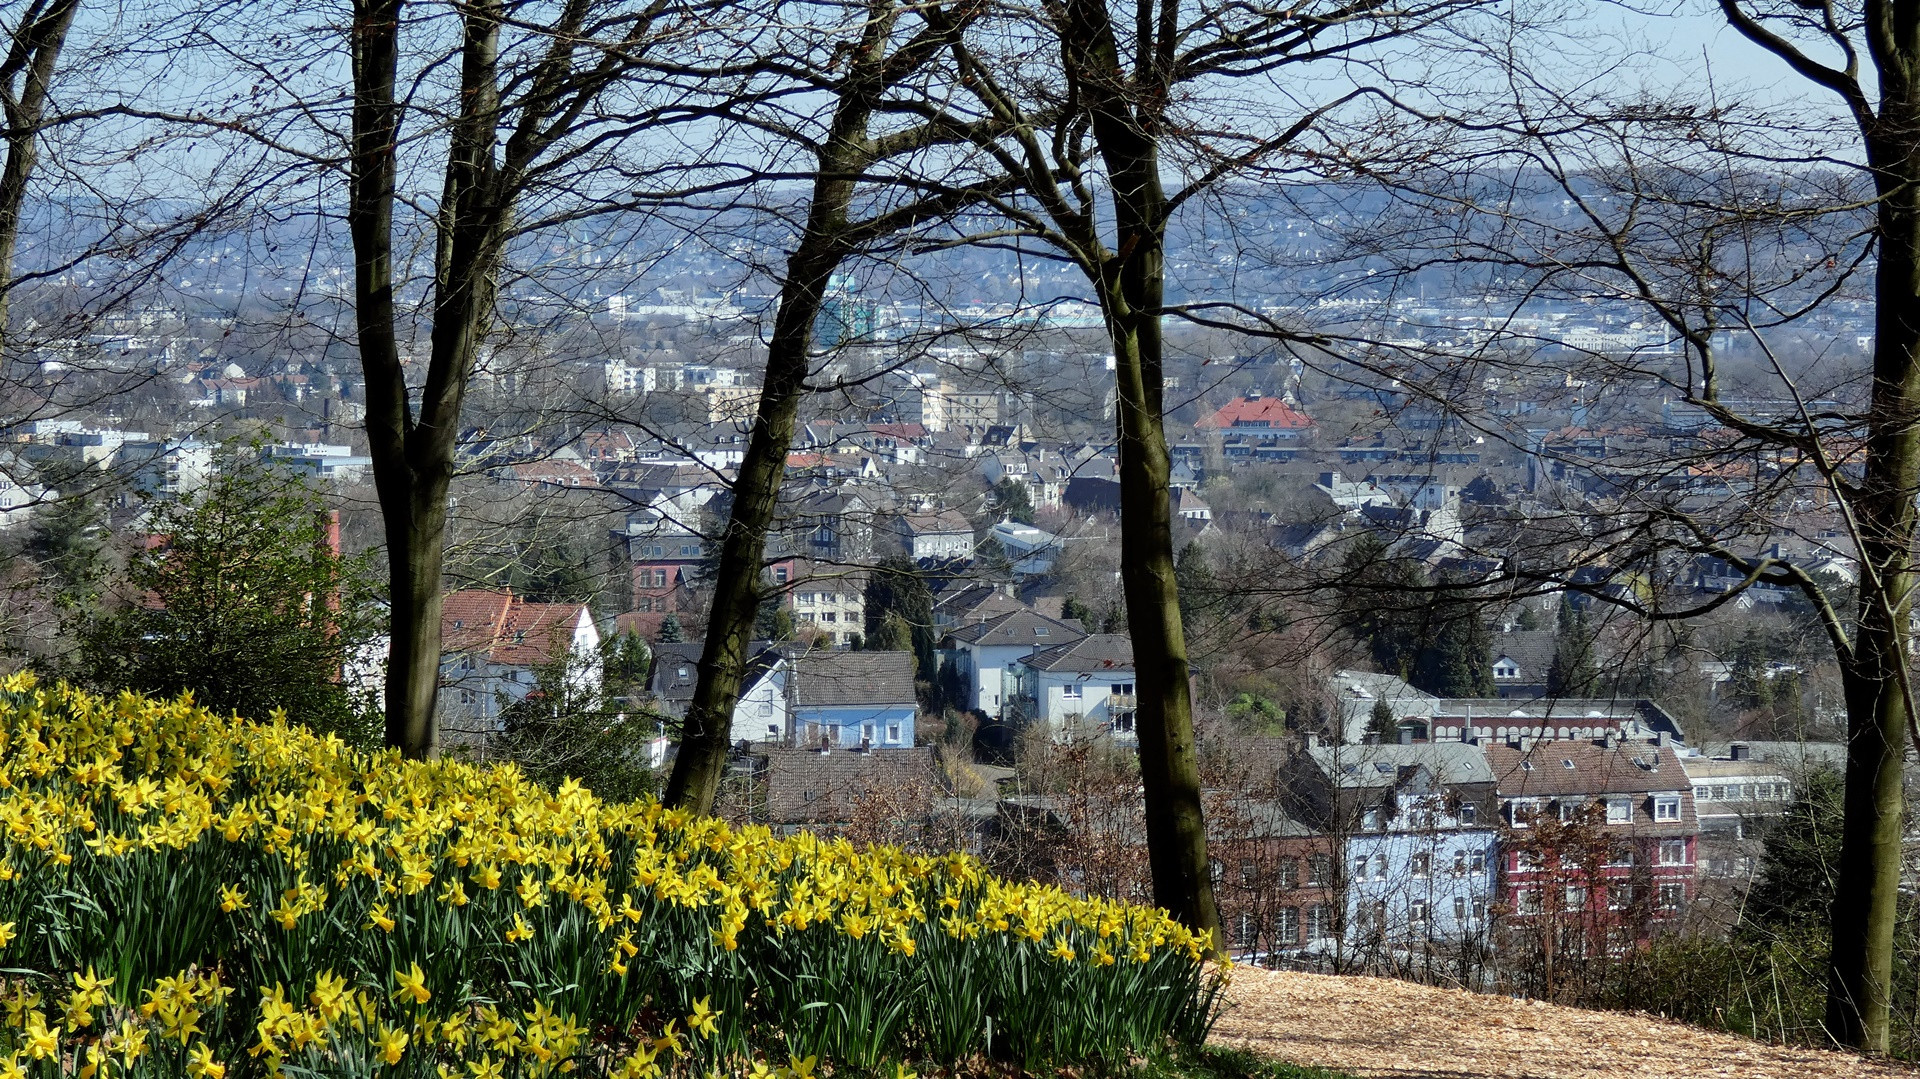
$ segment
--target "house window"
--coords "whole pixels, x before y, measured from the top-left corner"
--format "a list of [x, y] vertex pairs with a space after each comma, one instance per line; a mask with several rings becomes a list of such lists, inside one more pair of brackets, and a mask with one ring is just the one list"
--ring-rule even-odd
[[1307, 885], [1324, 885], [1330, 883], [1333, 875], [1333, 862], [1331, 856], [1324, 854], [1314, 854], [1309, 857]]
[[774, 578], [777, 583], [788, 583], [789, 579], [789, 569], [786, 567], [776, 567], [774, 570]]
[[770, 717], [773, 713], [773, 705], [771, 701], [761, 701], [758, 705], [758, 714], [762, 717]]
[[1467, 918], [1468, 910], [1468, 905], [1466, 897], [1456, 896], [1453, 900], [1453, 915], [1456, 923], [1464, 924]]
[[1113, 717], [1113, 729], [1122, 732], [1133, 732], [1135, 723], [1135, 717], [1132, 711], [1122, 711]]
[[870, 743], [874, 740], [875, 734], [875, 726], [872, 724], [863, 724], [861, 727], [861, 735], [863, 742]]
[[1362, 824], [1363, 828], [1371, 830], [1381, 828], [1382, 810], [1376, 806], [1364, 810]]
[[1368, 913], [1371, 931], [1377, 935], [1385, 933], [1387, 925], [1388, 911], [1386, 901], [1377, 901], [1372, 904]]
[[1557, 806], [1559, 819], [1563, 822], [1573, 821], [1579, 814], [1581, 807], [1577, 800], [1563, 799], [1558, 802]]
[[1463, 850], [1458, 850], [1454, 853], [1452, 872], [1453, 877], [1461, 877], [1467, 874], [1467, 852]]
[[1118, 696], [1135, 696], [1135, 685], [1132, 683], [1116, 683], [1111, 686], [1111, 694]]
[[655, 587], [662, 587], [666, 586], [668, 582], [667, 578], [668, 576], [667, 571], [662, 569], [652, 571], [652, 582]]
[[1681, 800], [1679, 795], [1657, 795], [1654, 800], [1654, 819], [1658, 822], [1676, 822], [1681, 820]]
[[1425, 900], [1414, 900], [1409, 904], [1408, 915], [1409, 928], [1418, 933], [1425, 933], [1430, 921], [1430, 906]]
[[1298, 907], [1285, 907], [1276, 911], [1274, 937], [1276, 944], [1299, 944], [1300, 914]]
[[1415, 879], [1429, 879], [1431, 875], [1431, 863], [1432, 857], [1430, 853], [1423, 852], [1412, 855], [1412, 874]]
[[1243, 859], [1240, 864], [1240, 873], [1242, 885], [1252, 885], [1256, 883], [1258, 878], [1258, 872], [1256, 862], [1251, 859]]
[[823, 621], [827, 623], [834, 623], [838, 621], [837, 612], [828, 611], [823, 614]]
[[903, 732], [901, 724], [889, 724], [887, 727], [887, 736], [886, 740], [890, 743], [897, 743], [901, 741]]
[[1255, 935], [1255, 924], [1253, 915], [1243, 913], [1238, 920], [1236, 928], [1236, 944], [1242, 947], [1248, 947], [1253, 943]]
[[1635, 903], [1635, 889], [1631, 882], [1623, 881], [1610, 886], [1608, 890], [1609, 908], [1616, 910], [1628, 909]]
[[1564, 893], [1564, 909], [1571, 912], [1578, 912], [1585, 908], [1586, 889], [1580, 885], [1570, 884], [1565, 886]]
[[1686, 841], [1681, 839], [1662, 840], [1659, 845], [1659, 864], [1669, 866], [1682, 865], [1686, 864]]
[[1063, 699], [1071, 701], [1079, 701], [1082, 696], [1082, 688], [1079, 684], [1063, 686], [1061, 691]]
[[1610, 824], [1630, 823], [1631, 819], [1631, 801], [1626, 798], [1609, 798], [1606, 803], [1606, 821]]
[[1292, 890], [1298, 887], [1299, 881], [1299, 859], [1292, 857], [1284, 857], [1279, 860], [1278, 867], [1278, 883], [1280, 888], [1284, 890]]
[[1486, 850], [1475, 850], [1470, 853], [1469, 864], [1471, 873], [1478, 875], [1485, 874], [1487, 855]]
[[1372, 861], [1373, 880], [1385, 880], [1387, 876], [1387, 860], [1384, 854], [1374, 854]]
[[1541, 896], [1538, 891], [1530, 890], [1523, 890], [1515, 893], [1515, 908], [1518, 913], [1529, 915], [1538, 915], [1541, 911]]
[[1463, 824], [1474, 824], [1477, 820], [1477, 805], [1468, 801], [1460, 806], [1458, 820]]
[[1334, 911], [1332, 905], [1327, 903], [1319, 903], [1309, 907], [1307, 912], [1306, 935], [1309, 940], [1323, 939], [1334, 935], [1335, 928]]
[[1362, 855], [1354, 859], [1353, 879], [1357, 881], [1362, 881], [1367, 879], [1368, 875], [1367, 871], [1369, 863], [1366, 856]]
[[1657, 901], [1660, 909], [1666, 911], [1678, 911], [1684, 903], [1686, 896], [1686, 889], [1684, 883], [1663, 883], [1658, 886]]
[[1526, 828], [1530, 826], [1530, 820], [1537, 811], [1534, 799], [1513, 799], [1508, 801], [1506, 806], [1509, 822], [1516, 829]]

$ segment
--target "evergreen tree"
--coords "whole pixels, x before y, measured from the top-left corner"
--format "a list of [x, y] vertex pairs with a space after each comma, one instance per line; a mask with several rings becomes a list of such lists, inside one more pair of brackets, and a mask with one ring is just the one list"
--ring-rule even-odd
[[1772, 682], [1767, 676], [1767, 651], [1757, 631], [1747, 630], [1734, 647], [1727, 685], [1722, 698], [1737, 711], [1754, 711], [1771, 707], [1774, 698]]
[[1020, 523], [1030, 525], [1034, 523], [1035, 518], [1030, 489], [1024, 482], [1007, 475], [992, 487], [993, 504], [1001, 517]]
[[679, 643], [684, 641], [684, 629], [676, 614], [669, 613], [662, 621], [659, 627], [656, 640], [659, 644]]
[[66, 675], [93, 686], [168, 694], [191, 690], [197, 702], [217, 712], [262, 719], [282, 708], [290, 719], [362, 744], [378, 745], [381, 730], [375, 702], [347, 681], [346, 674], [383, 630], [384, 621], [365, 559], [346, 558], [330, 546], [330, 523], [320, 495], [298, 479], [229, 453], [205, 490], [183, 501], [146, 500], [152, 544], [134, 554], [118, 578], [108, 581], [102, 605], [79, 613], [77, 663]]
[[1592, 653], [1593, 635], [1589, 627], [1586, 613], [1574, 607], [1571, 600], [1563, 597], [1558, 615], [1554, 654], [1547, 675], [1548, 695], [1554, 697], [1586, 697], [1594, 694], [1599, 675], [1594, 663]]
[[1788, 811], [1766, 834], [1759, 877], [1747, 897], [1747, 915], [1756, 925], [1776, 927], [1824, 924], [1838, 879], [1841, 856], [1844, 786], [1841, 775], [1823, 768], [1805, 775], [1796, 786], [1795, 798]]
[[932, 594], [919, 567], [903, 556], [893, 556], [882, 561], [868, 577], [865, 593], [865, 639], [869, 650], [913, 651], [915, 658], [916, 681], [932, 682], [937, 675], [932, 610]]

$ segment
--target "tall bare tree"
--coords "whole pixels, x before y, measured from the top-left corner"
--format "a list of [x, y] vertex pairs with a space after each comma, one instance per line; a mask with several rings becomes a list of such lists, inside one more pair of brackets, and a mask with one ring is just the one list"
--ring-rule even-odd
[[[354, 308], [361, 363], [367, 379], [367, 431], [386, 535], [392, 610], [392, 642], [386, 689], [387, 741], [413, 757], [437, 753], [436, 695], [441, 644], [442, 578], [448, 499], [463, 405], [480, 351], [492, 325], [510, 244], [534, 226], [515, 217], [525, 194], [562, 188], [570, 167], [654, 122], [660, 113], [606, 96], [648, 63], [660, 42], [699, 23], [711, 5], [573, 0], [553, 6], [488, 0], [436, 7], [402, 0], [355, 0], [351, 29], [353, 87], [348, 220], [355, 257]], [[416, 394], [408, 385], [397, 294], [404, 281], [394, 241], [404, 149], [423, 137], [446, 146], [433, 218], [430, 336], [424, 379]], [[399, 90], [401, 54], [419, 31], [414, 22], [436, 13], [458, 39], [448, 66], [458, 68], [452, 103], [438, 120]], [[409, 139], [402, 130], [409, 117], [426, 129]], [[427, 55], [419, 67], [430, 72], [441, 58]]]
[[30, 0], [11, 27], [6, 28], [7, 53], [0, 63], [0, 104], [6, 123], [6, 147], [4, 164], [0, 166], [0, 347], [5, 347], [13, 264], [30, 177], [35, 169], [46, 112], [47, 94], [79, 5], [77, 0]]
[[[1417, 34], [1474, 5], [1448, 0], [1432, 3], [1218, 4], [1180, 0], [1064, 0], [1035, 8], [1028, 27], [1040, 47], [1017, 72], [982, 56], [963, 55], [964, 72], [1018, 137], [1003, 153], [1008, 170], [1022, 177], [1025, 200], [1000, 204], [1021, 236], [1036, 240], [1084, 274], [1099, 304], [1114, 357], [1121, 512], [1121, 574], [1138, 677], [1137, 721], [1154, 899], [1201, 933], [1217, 934], [1219, 926], [1206, 846], [1187, 654], [1175, 571], [1169, 454], [1165, 428], [1165, 317], [1179, 307], [1167, 301], [1167, 240], [1175, 212], [1233, 180], [1258, 175], [1308, 139], [1318, 119], [1359, 95], [1337, 93], [1303, 109], [1290, 104], [1282, 75], [1314, 62], [1353, 56], [1393, 38]], [[1035, 111], [1036, 102], [1060, 114], [1052, 123]], [[1234, 115], [1214, 112], [1230, 99]], [[1182, 177], [1169, 192], [1168, 175]]]
[[786, 74], [831, 93], [831, 110], [821, 134], [806, 133], [790, 121], [750, 120], [809, 146], [813, 161], [805, 223], [785, 263], [758, 406], [745, 454], [732, 487], [732, 501], [713, 575], [713, 596], [695, 690], [665, 801], [704, 812], [710, 808], [727, 760], [729, 728], [763, 591], [764, 560], [799, 413], [822, 358], [815, 350], [815, 331], [831, 279], [850, 259], [941, 221], [1007, 185], [1006, 179], [979, 175], [955, 148], [995, 137], [998, 121], [964, 108], [965, 92], [954, 93], [949, 51], [981, 14], [974, 8], [949, 16], [941, 7], [868, 0], [846, 9], [856, 20], [809, 58], [820, 66], [794, 68]]

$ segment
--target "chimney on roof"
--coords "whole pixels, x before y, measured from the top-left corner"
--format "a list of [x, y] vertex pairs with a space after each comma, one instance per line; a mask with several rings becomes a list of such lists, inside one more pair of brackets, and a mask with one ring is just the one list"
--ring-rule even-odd
[[1669, 732], [1663, 730], [1655, 733], [1653, 743], [1656, 746], [1664, 747], [1670, 745], [1670, 736]]
[[1376, 745], [1380, 744], [1380, 737], [1378, 732], [1370, 731], [1364, 735], [1363, 744], [1370, 745]]
[[1751, 749], [1748, 744], [1741, 742], [1735, 742], [1730, 745], [1732, 761], [1746, 761], [1751, 759]]
[[1604, 732], [1604, 744], [1606, 749], [1611, 750], [1615, 749], [1619, 740], [1619, 733], [1617, 729], [1609, 729]]
[[1522, 735], [1518, 740], [1518, 751], [1525, 754], [1532, 752], [1535, 738], [1531, 735]]
[[1316, 732], [1307, 732], [1304, 737], [1306, 748], [1311, 749], [1319, 748], [1320, 744], [1320, 735]]

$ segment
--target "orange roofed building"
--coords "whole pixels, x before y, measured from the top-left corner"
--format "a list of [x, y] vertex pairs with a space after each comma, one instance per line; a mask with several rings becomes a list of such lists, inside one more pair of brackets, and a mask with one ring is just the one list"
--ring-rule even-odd
[[508, 591], [463, 590], [448, 594], [443, 604], [439, 706], [442, 728], [449, 744], [482, 744], [490, 734], [501, 732], [504, 707], [524, 699], [536, 688], [541, 668], [566, 661], [566, 675], [576, 692], [591, 692], [599, 687], [601, 675], [597, 660], [601, 636], [585, 603], [531, 603]]
[[1284, 398], [1266, 396], [1256, 391], [1242, 397], [1236, 398], [1207, 417], [1201, 419], [1197, 425], [1200, 429], [1223, 429], [1232, 428], [1270, 431], [1284, 438], [1287, 433], [1297, 436], [1313, 425], [1311, 418], [1288, 403]]

